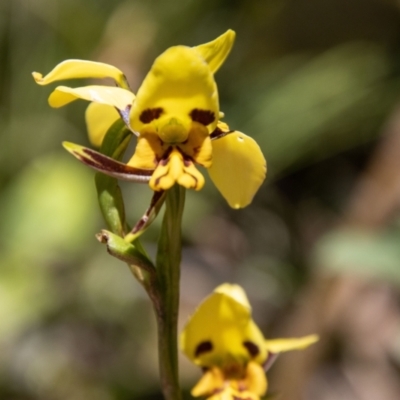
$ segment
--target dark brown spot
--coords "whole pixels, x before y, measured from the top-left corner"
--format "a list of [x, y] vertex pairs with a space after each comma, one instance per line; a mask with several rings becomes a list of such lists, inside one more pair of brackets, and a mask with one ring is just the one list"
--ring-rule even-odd
[[211, 123], [215, 120], [215, 116], [213, 112], [208, 110], [193, 109], [190, 114], [189, 114], [193, 121], [198, 122], [205, 126], [209, 125]]
[[243, 341], [243, 346], [247, 349], [249, 353], [252, 357], [256, 357], [259, 353], [260, 351], [258, 346], [254, 343], [250, 341], [245, 341], [244, 343]]
[[205, 341], [203, 342], [202, 342], [196, 347], [195, 354], [196, 357], [204, 353], [212, 351], [213, 347], [211, 341]]
[[145, 110], [141, 113], [139, 118], [142, 123], [149, 123], [154, 120], [159, 118], [163, 112], [163, 109], [161, 108], [154, 108], [150, 109], [147, 109]]

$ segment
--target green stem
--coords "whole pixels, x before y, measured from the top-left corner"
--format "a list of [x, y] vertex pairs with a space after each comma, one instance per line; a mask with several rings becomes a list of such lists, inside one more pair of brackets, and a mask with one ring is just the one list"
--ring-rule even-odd
[[178, 349], [177, 330], [179, 303], [179, 288], [181, 253], [181, 227], [185, 196], [185, 189], [179, 185], [176, 185], [167, 191], [166, 206], [158, 248], [156, 263], [159, 289], [160, 302], [156, 307], [158, 331], [159, 357], [161, 383], [164, 395], [166, 400], [181, 400], [181, 394], [179, 386], [178, 371]]

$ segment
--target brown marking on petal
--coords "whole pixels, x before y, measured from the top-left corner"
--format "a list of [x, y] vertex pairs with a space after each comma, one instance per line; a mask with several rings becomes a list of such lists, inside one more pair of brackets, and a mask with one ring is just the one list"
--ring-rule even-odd
[[155, 182], [156, 186], [159, 186], [159, 184], [162, 178], [166, 177], [169, 173], [169, 171], [167, 171], [167, 172], [156, 179]]
[[134, 234], [140, 231], [147, 223], [150, 217], [150, 215], [153, 210], [165, 192], [161, 190], [161, 191], [155, 191], [151, 200], [149, 208], [147, 209], [145, 213], [137, 223], [132, 230], [131, 233]]
[[169, 158], [171, 154], [173, 149], [171, 145], [164, 153], [161, 158], [158, 162], [160, 165], [165, 166], [169, 162]]
[[177, 148], [177, 149], [182, 156], [184, 165], [186, 167], [188, 167], [194, 163], [196, 163], [195, 162], [192, 157], [188, 155], [178, 147]]
[[139, 118], [142, 123], [149, 123], [154, 120], [159, 118], [163, 112], [163, 109], [161, 108], [154, 108], [150, 109], [147, 109], [142, 112], [139, 117]]
[[194, 155], [196, 155], [200, 152], [201, 148], [201, 146], [196, 146], [192, 148]]
[[205, 353], [209, 352], [213, 350], [213, 345], [211, 341], [203, 341], [197, 346], [195, 352], [195, 356], [197, 357], [202, 354]]
[[89, 159], [84, 157], [78, 152], [74, 151], [74, 154], [83, 162], [88, 165], [101, 170], [119, 173], [135, 174], [147, 176], [151, 176], [154, 170], [147, 170], [131, 167], [125, 164], [117, 162], [113, 159], [102, 154], [87, 148], [83, 148], [82, 152], [88, 155]]
[[210, 134], [210, 139], [213, 140], [219, 139], [229, 134], [234, 132], [234, 130], [224, 131], [218, 127], [216, 127], [214, 131]]
[[260, 353], [260, 350], [258, 346], [254, 343], [250, 341], [246, 341], [242, 343], [244, 344], [243, 345], [247, 350], [251, 356], [252, 357], [254, 358], [255, 357]]
[[215, 113], [209, 110], [193, 109], [190, 113], [189, 115], [193, 121], [198, 122], [203, 125], [206, 126], [215, 121]]

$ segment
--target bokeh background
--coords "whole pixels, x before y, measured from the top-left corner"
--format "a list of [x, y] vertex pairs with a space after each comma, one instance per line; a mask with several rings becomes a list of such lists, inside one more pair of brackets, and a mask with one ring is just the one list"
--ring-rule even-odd
[[[31, 77], [32, 70], [46, 73], [65, 58], [81, 58], [111, 63], [125, 72], [135, 91], [155, 57], [172, 44], [194, 45], [210, 41], [230, 27], [238, 33], [235, 47], [216, 77], [227, 123], [257, 139], [268, 160], [269, 175], [250, 207], [239, 211], [231, 210], [209, 181], [200, 193], [188, 192], [184, 226], [184, 252], [182, 270], [181, 326], [202, 298], [223, 282], [237, 282], [247, 290], [257, 322], [267, 337], [293, 336], [319, 332], [322, 341], [306, 351], [282, 355], [269, 373], [271, 395], [283, 400], [398, 400], [400, 396], [400, 211], [400, 2], [393, 0], [145, 0], [0, 0], [0, 398], [7, 400], [161, 400], [158, 381], [155, 324], [149, 301], [124, 264], [111, 258], [93, 236], [104, 226], [98, 210], [92, 171], [79, 164], [60, 147], [63, 139], [87, 145], [84, 122], [84, 101], [59, 110], [49, 109], [46, 99], [53, 87], [38, 87]], [[146, 186], [122, 184], [131, 224], [143, 213], [151, 194]], [[187, 397], [200, 372], [181, 358], [181, 379]], [[149, 252], [154, 251], [159, 224], [158, 220], [143, 238]]]

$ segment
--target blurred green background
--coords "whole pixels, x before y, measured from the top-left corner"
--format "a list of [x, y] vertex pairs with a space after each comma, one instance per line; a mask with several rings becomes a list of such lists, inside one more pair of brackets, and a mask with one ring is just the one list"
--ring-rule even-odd
[[[77, 102], [61, 110], [50, 109], [46, 100], [53, 87], [38, 87], [30, 76], [32, 71], [47, 73], [59, 62], [72, 57], [110, 63], [123, 70], [136, 91], [155, 57], [168, 47], [177, 44], [196, 45], [213, 39], [231, 27], [237, 32], [236, 44], [226, 63], [217, 74], [221, 105], [229, 125], [256, 138], [268, 160], [269, 176], [250, 207], [239, 211], [231, 210], [209, 181], [200, 193], [188, 192], [184, 226], [184, 250], [182, 270], [181, 326], [202, 298], [223, 282], [237, 282], [247, 290], [257, 322], [267, 337], [294, 336], [318, 332], [323, 340], [305, 352], [284, 354], [270, 372], [270, 393], [284, 400], [398, 400], [400, 396], [400, 211], [400, 2], [393, 0], [177, 0], [173, 1], [97, 0], [0, 0], [0, 400], [161, 400], [158, 381], [155, 324], [149, 301], [124, 264], [111, 258], [93, 236], [104, 226], [98, 210], [92, 171], [79, 164], [60, 147], [63, 139], [87, 145], [84, 122], [85, 102]], [[131, 224], [144, 212], [151, 194], [146, 186], [122, 184]], [[181, 380], [187, 394], [201, 372], [181, 358]], [[147, 249], [154, 251], [159, 224], [157, 220], [143, 238]]]

